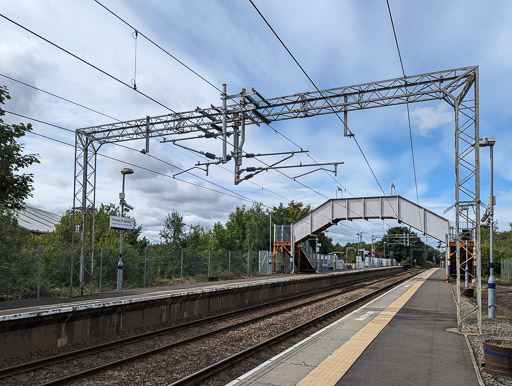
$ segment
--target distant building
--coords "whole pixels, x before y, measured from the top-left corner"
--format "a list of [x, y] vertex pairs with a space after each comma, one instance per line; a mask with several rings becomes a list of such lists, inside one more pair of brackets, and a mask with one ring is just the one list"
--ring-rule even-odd
[[49, 232], [54, 231], [57, 224], [60, 223], [61, 216], [50, 212], [28, 206], [26, 206], [25, 209], [18, 211], [16, 215], [18, 226], [23, 229], [28, 231], [34, 234], [42, 234], [45, 232]]

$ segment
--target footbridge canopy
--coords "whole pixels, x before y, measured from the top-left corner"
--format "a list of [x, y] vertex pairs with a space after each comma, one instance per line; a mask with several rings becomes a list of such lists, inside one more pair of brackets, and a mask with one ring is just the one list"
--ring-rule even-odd
[[294, 223], [292, 233], [294, 242], [298, 243], [319, 233], [342, 220], [371, 219], [393, 219], [410, 226], [424, 234], [441, 241], [446, 241], [449, 231], [449, 221], [442, 217], [400, 196], [384, 196], [382, 197], [369, 197], [351, 198], [331, 199], [307, 214]]

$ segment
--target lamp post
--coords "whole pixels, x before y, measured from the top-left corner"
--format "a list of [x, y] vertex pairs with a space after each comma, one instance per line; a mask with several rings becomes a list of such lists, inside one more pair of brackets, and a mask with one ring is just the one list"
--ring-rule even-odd
[[[363, 232], [361, 231], [357, 233], [358, 239], [358, 243], [357, 256], [361, 257], [360, 252], [360, 244], [362, 241], [362, 236]], [[356, 259], [356, 268], [357, 266], [357, 257]], [[363, 267], [364, 269], [364, 265], [363, 263]]]
[[383, 244], [384, 260], [386, 257], [386, 246], [387, 242], [384, 241]]
[[[120, 247], [117, 278], [117, 289], [119, 292], [122, 288], [123, 278], [123, 264], [122, 260], [123, 242], [123, 230], [120, 230]], [[124, 217], [124, 207], [126, 203], [124, 189], [125, 191], [125, 176], [128, 174], [132, 174], [135, 172], [129, 168], [125, 168], [121, 170], [122, 178], [122, 191], [119, 195], [121, 208], [121, 217]]]
[[340, 191], [340, 198], [343, 198], [343, 190], [339, 187], [337, 187], [336, 190], [336, 199], [338, 198], [337, 195], [338, 195], [338, 191]]
[[[490, 147], [490, 196], [488, 201], [489, 207], [488, 215], [489, 219], [490, 239], [490, 249], [489, 253], [490, 263], [490, 272], [488, 280], [488, 318], [493, 320], [496, 316], [496, 305], [495, 282], [493, 262], [493, 220], [495, 200], [493, 193], [493, 148], [496, 141], [495, 137], [484, 137], [479, 139], [479, 147]], [[483, 216], [486, 217], [487, 213]]]

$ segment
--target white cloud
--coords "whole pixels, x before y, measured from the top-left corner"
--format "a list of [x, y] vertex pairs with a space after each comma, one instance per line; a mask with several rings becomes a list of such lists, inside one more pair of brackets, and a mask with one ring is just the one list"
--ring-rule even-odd
[[[307, 91], [314, 89], [248, 2], [200, 0], [193, 2], [127, 2], [112, 0], [104, 4], [218, 87], [227, 82], [230, 94], [252, 86], [268, 98]], [[508, 192], [507, 184], [512, 178], [508, 169], [501, 166], [508, 164], [507, 129], [512, 124], [512, 115], [507, 103], [507, 81], [512, 61], [508, 42], [512, 29], [508, 19], [497, 16], [511, 13], [508, 1], [495, 1], [491, 7], [478, 1], [435, 1], [426, 3], [406, 2], [391, 4], [407, 75], [476, 64], [480, 64], [480, 135], [495, 135], [498, 141], [495, 150], [497, 192]], [[401, 72], [385, 3], [318, 1], [257, 2], [257, 5], [321, 89], [399, 77]], [[192, 173], [269, 206], [293, 200], [316, 206], [334, 195], [339, 184], [355, 196], [382, 194], [354, 140], [343, 137], [341, 123], [335, 115], [321, 117], [277, 122], [272, 125], [305, 150], [318, 162], [342, 161], [337, 178], [321, 171], [297, 179], [306, 187], [276, 172], [264, 172], [237, 186], [233, 184], [233, 163], [210, 167], [208, 176], [195, 168]], [[1, 18], [0, 72], [122, 120], [167, 114], [167, 110]], [[150, 153], [165, 162], [111, 145], [103, 145], [100, 153], [152, 170], [146, 171], [133, 165], [136, 174], [127, 177], [127, 196], [136, 208], [133, 213], [150, 239], [156, 239], [166, 214], [177, 208], [189, 222], [207, 225], [227, 219], [228, 212], [247, 202], [187, 184], [171, 177], [179, 171], [168, 163], [187, 170], [203, 159], [197, 154], [152, 139]], [[134, 75], [134, 32], [93, 2], [1, 0], [2, 13], [87, 60], [129, 84]], [[349, 113], [349, 124], [386, 193], [393, 182], [397, 187], [397, 193], [416, 201], [405, 105]], [[410, 104], [420, 203], [442, 207], [453, 202], [453, 110], [445, 103]], [[215, 89], [139, 36], [137, 56], [137, 88], [178, 112], [221, 103], [219, 91]], [[35, 176], [34, 205], [61, 213], [72, 205], [73, 149], [38, 137], [26, 136], [27, 151], [41, 154], [41, 164], [30, 167]], [[57, 125], [72, 129], [107, 123], [114, 120], [1, 78], [0, 82], [8, 85], [13, 97], [8, 109]], [[117, 202], [121, 183], [120, 169], [126, 164], [99, 157], [97, 179], [97, 203]], [[259, 153], [287, 151], [298, 147], [264, 127], [249, 126], [244, 150]], [[383, 232], [379, 226], [368, 222], [354, 223], [332, 229], [338, 240], [354, 241], [356, 231]], [[34, 131], [73, 144], [73, 134], [37, 123]], [[184, 142], [194, 149], [221, 154], [221, 140]], [[178, 178], [217, 190], [223, 190], [187, 173]], [[303, 153], [284, 164], [314, 162]], [[482, 156], [482, 183], [486, 183], [487, 156]], [[141, 141], [122, 143], [139, 151], [145, 146]], [[291, 178], [306, 171], [302, 169], [283, 169]], [[511, 213], [506, 199], [497, 197], [504, 213]], [[244, 166], [265, 166], [256, 160], [244, 159]], [[17, 122], [26, 120], [5, 116], [6, 121]], [[264, 162], [276, 162], [277, 157], [264, 158]], [[435, 18], [436, 28], [430, 26]]]
[[420, 136], [427, 137], [431, 136], [433, 132], [447, 124], [453, 122], [454, 111], [445, 103], [439, 103], [434, 106], [418, 107], [411, 108], [411, 113], [410, 111], [412, 127]]

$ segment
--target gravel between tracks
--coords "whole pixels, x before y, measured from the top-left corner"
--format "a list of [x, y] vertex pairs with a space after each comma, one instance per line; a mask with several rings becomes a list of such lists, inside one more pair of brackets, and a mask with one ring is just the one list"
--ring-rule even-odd
[[[264, 322], [259, 322], [253, 326], [245, 326], [236, 330], [232, 330], [214, 338], [203, 340], [179, 349], [168, 350], [163, 354], [151, 357], [143, 361], [141, 366], [134, 362], [132, 365], [110, 371], [104, 376], [98, 376], [82, 383], [89, 384], [116, 384], [121, 383], [142, 384], [147, 381], [151, 384], [159, 384], [178, 379], [220, 359], [233, 354], [289, 328], [290, 324], [296, 325], [352, 299], [356, 298], [393, 279], [388, 279], [377, 284], [373, 282], [366, 283], [364, 289], [353, 290], [331, 299], [320, 301], [299, 311], [285, 311], [280, 315]], [[315, 295], [304, 296], [297, 300], [290, 300], [284, 304], [270, 305], [259, 311], [251, 311], [219, 321], [210, 322], [180, 330], [175, 333], [145, 340], [136, 344], [131, 344], [126, 347], [82, 357], [78, 359], [12, 378], [0, 380], [0, 384], [39, 384], [72, 373], [92, 368], [107, 362], [188, 338], [195, 335], [246, 320], [252, 320], [260, 315], [283, 310], [293, 305], [300, 304], [307, 300], [319, 299], [330, 294], [338, 293], [342, 290], [338, 288]], [[57, 353], [42, 352], [33, 354], [29, 357], [12, 358], [2, 363], [5, 367], [24, 361], [37, 359]], [[95, 344], [102, 343], [96, 340]]]
[[[82, 385], [111, 384], [165, 384], [182, 378], [209, 365], [243, 350], [249, 347], [307, 321], [334, 308], [383, 286], [393, 279], [389, 279], [376, 284], [372, 284], [308, 306], [297, 310], [287, 311], [268, 319], [264, 319], [255, 323], [221, 333], [205, 340], [198, 341], [179, 348], [168, 350], [139, 362], [100, 374], [77, 383]], [[223, 380], [211, 380], [206, 384], [224, 384], [229, 380], [224, 378]], [[247, 369], [243, 366], [237, 366], [237, 373], [243, 372]], [[295, 338], [293, 342], [287, 341], [286, 345], [291, 347], [295, 342]], [[253, 359], [251, 367], [255, 365]], [[273, 356], [272, 352], [266, 354]], [[283, 350], [280, 346], [277, 350]]]

